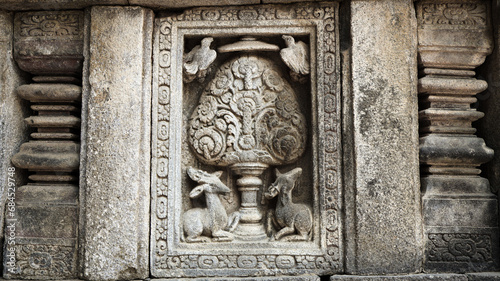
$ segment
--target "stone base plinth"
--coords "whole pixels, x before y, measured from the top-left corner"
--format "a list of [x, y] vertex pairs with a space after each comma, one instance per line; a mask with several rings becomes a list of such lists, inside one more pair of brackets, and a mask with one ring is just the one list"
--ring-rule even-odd
[[500, 281], [500, 272], [482, 272], [480, 273], [472, 273], [466, 274], [468, 278], [469, 281]]
[[164, 281], [174, 280], [183, 281], [320, 281], [320, 277], [315, 275], [299, 275], [297, 276], [287, 276], [265, 277], [234, 277], [222, 278], [218, 277], [208, 278], [185, 278], [177, 279], [179, 278], [171, 279], [153, 279], [151, 280]]
[[330, 277], [330, 281], [347, 281], [351, 280], [362, 281], [422, 281], [426, 280], [441, 281], [468, 281], [467, 275], [455, 274], [413, 274], [411, 275], [398, 275], [388, 276], [390, 275], [382, 276], [355, 276], [339, 275]]

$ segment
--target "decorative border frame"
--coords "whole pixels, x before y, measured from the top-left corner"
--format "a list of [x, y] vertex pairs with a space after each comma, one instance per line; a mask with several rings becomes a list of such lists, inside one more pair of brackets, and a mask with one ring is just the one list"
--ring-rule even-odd
[[[338, 2], [308, 3], [293, 5], [271, 5], [213, 8], [196, 8], [175, 16], [159, 16], [156, 21], [154, 53], [152, 148], [151, 255], [151, 273], [156, 277], [239, 276], [266, 276], [309, 273], [323, 275], [341, 272], [343, 263], [342, 226], [340, 221], [341, 199], [341, 135], [340, 84], [338, 18]], [[176, 188], [181, 182], [180, 148], [182, 119], [182, 69], [181, 60], [184, 49], [184, 36], [234, 36], [234, 34], [272, 35], [289, 34], [310, 36], [311, 60], [315, 66], [311, 71], [311, 93], [313, 101], [312, 122], [315, 129], [313, 140], [314, 177], [319, 184], [314, 187], [318, 205], [313, 206], [321, 224], [314, 228], [318, 233], [317, 249], [306, 252], [290, 250], [291, 242], [280, 242], [282, 247], [277, 249], [253, 248], [238, 251], [224, 245], [216, 250], [200, 245], [179, 248], [178, 226], [180, 221], [180, 188]], [[303, 246], [311, 245], [303, 241]], [[243, 247], [248, 245], [240, 242]]]

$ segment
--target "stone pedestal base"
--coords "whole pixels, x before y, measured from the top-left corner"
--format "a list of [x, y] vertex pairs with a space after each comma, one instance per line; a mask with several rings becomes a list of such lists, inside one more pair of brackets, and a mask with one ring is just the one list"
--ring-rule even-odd
[[500, 272], [482, 272], [480, 273], [474, 273], [466, 274], [468, 278], [469, 281], [500, 281]]
[[467, 275], [453, 274], [413, 274], [411, 275], [405, 275], [383, 276], [355, 276], [339, 275], [330, 277], [330, 281], [347, 281], [351, 280], [362, 281], [422, 281], [426, 280], [439, 281], [468, 281]]

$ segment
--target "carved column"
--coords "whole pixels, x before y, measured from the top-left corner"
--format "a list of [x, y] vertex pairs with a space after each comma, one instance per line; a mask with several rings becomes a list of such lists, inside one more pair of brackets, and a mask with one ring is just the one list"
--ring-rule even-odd
[[479, 165], [493, 159], [493, 150], [487, 147], [482, 139], [474, 136], [476, 129], [472, 127], [472, 123], [484, 116], [470, 105], [477, 101], [474, 95], [487, 89], [487, 82], [475, 78], [474, 69], [483, 63], [485, 58], [492, 49], [488, 1], [456, 1], [418, 1], [417, 6], [420, 74], [419, 85], [420, 154], [423, 201], [424, 228], [426, 241], [425, 270], [458, 272], [491, 270], [497, 268], [496, 260], [498, 253], [497, 201], [494, 195], [490, 192], [488, 180], [480, 176]]
[[58, 11], [56, 12], [30, 12], [16, 14], [14, 26], [14, 55], [17, 63], [21, 69], [33, 75], [33, 83], [19, 86], [15, 93], [21, 98], [28, 101], [33, 112], [25, 121], [32, 129], [29, 142], [22, 144], [19, 152], [12, 157], [11, 161], [18, 168], [26, 169], [30, 172], [28, 184], [17, 188], [15, 195], [15, 208], [6, 208], [6, 233], [15, 238], [11, 244], [7, 243], [4, 249], [4, 276], [11, 278], [54, 279], [76, 277], [77, 232], [78, 220], [78, 170], [79, 166], [80, 108], [81, 91], [80, 82], [83, 47], [83, 11]]

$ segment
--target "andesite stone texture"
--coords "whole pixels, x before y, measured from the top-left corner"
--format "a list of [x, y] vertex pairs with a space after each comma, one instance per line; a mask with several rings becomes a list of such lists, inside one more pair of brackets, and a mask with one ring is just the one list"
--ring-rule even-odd
[[[478, 73], [488, 81], [488, 87], [485, 92], [477, 95], [478, 103], [478, 110], [484, 112], [485, 116], [477, 122], [478, 126], [478, 136], [484, 138], [487, 146], [492, 148], [495, 152], [494, 159], [484, 165], [486, 175], [490, 182], [492, 191], [498, 196], [500, 189], [500, 124], [498, 121], [498, 112], [500, 112], [500, 48], [498, 47], [500, 43], [500, 20], [498, 16], [492, 18], [494, 48], [486, 63], [482, 68], [478, 69]], [[500, 12], [500, 2], [496, 1], [492, 1], [492, 15], [498, 15]]]
[[[293, 0], [208, 0], [204, 1], [192, 0], [112, 0], [81, 0], [77, 1], [71, 0], [41, 0], [37, 1], [21, 0], [0, 0], [0, 7], [7, 10], [50, 10], [73, 9], [80, 9], [96, 5], [136, 5], [150, 8], [159, 9], [185, 8], [189, 7], [210, 6], [244, 5], [254, 5], [264, 3], [293, 3], [299, 1]], [[305, 0], [311, 2], [321, 0]]]
[[468, 281], [500, 281], [500, 272], [481, 272], [477, 273], [470, 273], [466, 274]]
[[[9, 183], [9, 179], [18, 186], [23, 183], [23, 174], [22, 170], [18, 169], [9, 178], [9, 169], [15, 168], [10, 161], [11, 157], [18, 151], [19, 147], [27, 138], [27, 126], [23, 119], [28, 115], [26, 106], [26, 102], [15, 94], [15, 90], [17, 86], [24, 83], [25, 79], [22, 73], [14, 62], [12, 50], [13, 30], [13, 13], [0, 12], [0, 111], [0, 224], [3, 228], [4, 222], [4, 207], [7, 197]], [[3, 237], [5, 231], [0, 231], [0, 237]]]
[[32, 12], [17, 13], [15, 19], [15, 51], [14, 55], [17, 63], [21, 69], [36, 75], [45, 75], [54, 76], [59, 74], [65, 76], [73, 74], [79, 74], [81, 71], [83, 56], [83, 46], [82, 42], [83, 38], [83, 12], [79, 11], [65, 11], [62, 13], [59, 11], [38, 11]]
[[355, 186], [346, 186], [346, 195], [352, 200], [346, 202], [346, 233], [347, 253], [346, 272], [350, 274], [369, 274], [408, 273], [419, 272], [422, 255], [422, 250], [418, 154], [416, 66], [416, 34], [413, 1], [352, 1], [351, 6], [351, 26], [352, 54], [351, 67], [353, 124], [345, 124], [353, 130], [353, 138], [355, 173], [345, 177], [354, 177]]
[[[499, 192], [500, 135], [498, 128], [500, 65], [500, 19], [494, 19], [495, 44], [491, 44], [487, 12], [500, 13], [500, 0], [365, 0], [337, 1], [249, 0], [0, 0], [0, 210], [5, 206], [9, 177], [16, 179], [16, 211], [0, 213], [0, 236], [10, 234], [8, 216], [18, 219], [15, 232], [18, 274], [8, 274], [9, 265], [4, 265], [4, 278], [43, 279], [79, 278], [98, 281], [130, 280], [259, 281], [426, 281], [500, 281], [499, 272], [466, 273], [472, 270], [497, 270], [499, 263], [498, 202], [489, 189]], [[295, 71], [280, 50], [302, 47], [297, 56], [311, 71]], [[486, 114], [477, 137], [472, 123], [484, 115], [469, 105], [477, 101], [474, 95], [486, 89], [477, 99]], [[488, 84], [475, 74], [474, 68], [481, 64], [494, 45], [493, 54], [482, 74]], [[212, 55], [194, 61], [186, 59], [190, 50]], [[497, 154], [484, 175], [478, 167], [493, 156], [489, 145]], [[34, 76], [28, 85], [18, 67]], [[415, 6], [427, 16], [415, 19]], [[417, 91], [421, 94], [421, 113], [417, 111]], [[418, 82], [417, 58], [423, 67]], [[80, 143], [80, 101], [83, 105]], [[34, 128], [28, 143], [28, 134], [27, 125]], [[4, 263], [10, 250], [5, 242]], [[189, 78], [185, 68], [194, 67]], [[421, 49], [417, 56], [417, 33]], [[83, 86], [79, 85], [83, 64]], [[339, 40], [339, 32], [349, 33]], [[14, 176], [8, 173], [15, 164]]]
[[498, 206], [497, 199], [490, 191], [488, 179], [478, 176], [481, 172], [478, 166], [492, 159], [494, 151], [485, 145], [484, 140], [473, 135], [476, 130], [471, 123], [485, 116], [470, 105], [477, 101], [476, 94], [487, 89], [487, 82], [476, 78], [473, 70], [484, 62], [485, 58], [492, 50], [491, 30], [488, 1], [468, 1], [458, 6], [456, 1], [433, 1], [423, 0], [416, 3], [417, 10], [419, 61], [421, 69], [418, 87], [420, 102], [420, 155], [422, 178], [422, 203], [424, 222], [425, 256], [424, 268], [425, 272], [458, 272], [493, 270], [498, 269]]
[[[309, 4], [212, 7], [191, 9], [177, 15], [159, 13], [156, 19], [157, 27], [155, 35], [152, 140], [152, 197], [151, 276], [168, 278], [235, 277], [274, 278], [305, 274], [329, 275], [342, 270], [343, 254], [341, 214], [342, 207], [341, 192], [340, 99], [338, 36], [338, 2], [313, 3]], [[206, 59], [196, 58], [199, 54], [207, 54]]]
[[82, 167], [85, 171], [81, 184], [85, 204], [82, 206], [83, 218], [82, 257], [84, 278], [95, 280], [111, 280], [145, 278], [149, 276], [148, 249], [150, 227], [149, 223], [150, 153], [151, 50], [153, 15], [152, 11], [138, 7], [103, 7], [94, 7], [90, 10], [89, 43], [88, 51], [85, 55], [88, 62], [88, 80], [84, 81], [84, 91], [83, 102], [86, 110], [82, 133], [85, 137], [85, 152], [82, 158]]
[[[299, 275], [297, 276], [290, 276], [268, 277], [242, 277], [236, 278], [224, 277], [190, 278], [177, 278], [174, 280], [183, 281], [320, 281], [320, 277], [315, 275]], [[153, 279], [160, 281], [167, 281], [172, 279]]]
[[[68, 131], [79, 126], [77, 107], [81, 94], [81, 87], [74, 85], [51, 84], [42, 85], [30, 84], [17, 87], [15, 94], [21, 98], [30, 101], [32, 112], [30, 117], [23, 119], [27, 124], [37, 130], [31, 134], [30, 141], [21, 145], [19, 151], [11, 159], [12, 165], [36, 173], [29, 176], [30, 182], [11, 191], [16, 198], [13, 206], [10, 199], [5, 213], [6, 217], [13, 220], [5, 225], [10, 241], [4, 244], [4, 276], [34, 279], [47, 279], [70, 278], [76, 276], [77, 253], [78, 205], [78, 187], [73, 184], [77, 177], [73, 172], [79, 169], [79, 144], [73, 140], [79, 135]], [[37, 81], [46, 81], [48, 76], [51, 82], [67, 82], [68, 78], [59, 78], [77, 74], [82, 67], [78, 63], [74, 64], [74, 57], [82, 58], [81, 50], [83, 32], [81, 26], [83, 13], [79, 11], [56, 11], [47, 15], [39, 12], [17, 13], [14, 22], [14, 52], [16, 61], [22, 69], [38, 76]], [[68, 77], [72, 81], [79, 81], [73, 77]]]
[[456, 274], [410, 274], [412, 275], [376, 276], [348, 276], [350, 275], [332, 276], [330, 277], [330, 281], [391, 281], [425, 281], [429, 280], [436, 281], [469, 281], [467, 277], [468, 276]]

